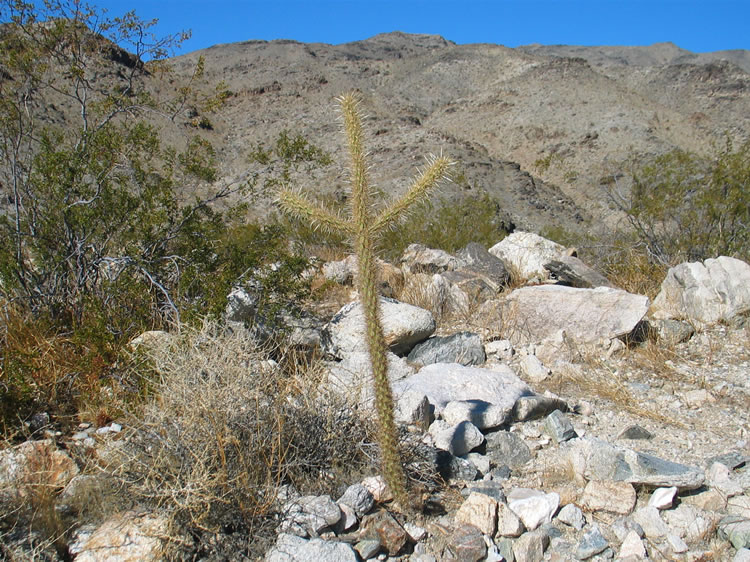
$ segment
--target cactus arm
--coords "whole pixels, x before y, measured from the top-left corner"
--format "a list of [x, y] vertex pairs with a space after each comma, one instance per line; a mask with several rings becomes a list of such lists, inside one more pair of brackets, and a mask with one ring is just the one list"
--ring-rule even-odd
[[297, 192], [289, 190], [284, 190], [279, 193], [277, 202], [282, 211], [287, 214], [298, 219], [309, 222], [314, 228], [318, 228], [327, 232], [339, 232], [353, 234], [354, 230], [351, 223], [334, 214], [330, 213], [327, 209], [317, 205], [301, 194]]
[[448, 158], [442, 156], [432, 160], [427, 168], [416, 177], [408, 191], [401, 197], [394, 201], [379, 214], [371, 226], [371, 233], [375, 235], [392, 226], [401, 218], [407, 214], [414, 205], [425, 200], [443, 179], [447, 178], [449, 169], [452, 163]]

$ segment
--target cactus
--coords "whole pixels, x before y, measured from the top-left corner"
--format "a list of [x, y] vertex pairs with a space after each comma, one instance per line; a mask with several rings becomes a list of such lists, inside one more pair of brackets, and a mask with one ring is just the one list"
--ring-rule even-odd
[[358, 279], [357, 288], [365, 319], [365, 334], [373, 376], [375, 403], [379, 424], [379, 443], [381, 450], [383, 475], [397, 501], [403, 506], [407, 505], [405, 478], [400, 458], [392, 392], [388, 378], [387, 347], [380, 318], [380, 303], [377, 288], [378, 275], [375, 250], [378, 235], [401, 219], [415, 203], [425, 199], [447, 173], [452, 161], [442, 156], [429, 159], [428, 164], [414, 180], [409, 190], [401, 197], [393, 201], [374, 216], [370, 215], [372, 208], [363, 140], [363, 132], [359, 110], [360, 99], [355, 93], [347, 93], [339, 99], [342, 110], [345, 132], [349, 146], [352, 195], [351, 200], [351, 218], [345, 219], [314, 203], [299, 192], [284, 190], [279, 195], [279, 204], [283, 211], [325, 230], [342, 232], [350, 237], [358, 259]]

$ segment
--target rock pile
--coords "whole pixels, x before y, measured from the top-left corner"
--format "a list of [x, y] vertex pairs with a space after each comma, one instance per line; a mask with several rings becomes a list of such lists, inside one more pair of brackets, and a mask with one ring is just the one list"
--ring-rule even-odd
[[[648, 298], [611, 287], [553, 243], [522, 232], [487, 251], [471, 245], [455, 256], [418, 246], [409, 247], [401, 263], [404, 287], [416, 280], [448, 289], [435, 294], [441, 308], [451, 299], [462, 306], [481, 295], [482, 330], [462, 330], [435, 337], [436, 323], [430, 311], [383, 297], [383, 320], [391, 350], [389, 364], [399, 423], [405, 427], [405, 446], [418, 451], [447, 485], [425, 491], [422, 515], [389, 512], [390, 493], [379, 476], [352, 483], [340, 496], [312, 496], [288, 486], [278, 492], [277, 542], [266, 552], [266, 561], [451, 560], [467, 561], [664, 560], [750, 560], [750, 382], [750, 337], [743, 315], [750, 307], [749, 265], [725, 257], [671, 269], [650, 311]], [[360, 408], [373, 407], [368, 363], [357, 304], [345, 305], [319, 332], [320, 347], [327, 355], [325, 389], [345, 396]], [[73, 551], [77, 560], [106, 560], [107, 554], [156, 561], [164, 545], [153, 537], [164, 532], [158, 513], [131, 512], [117, 514], [96, 528], [79, 528]], [[0, 454], [0, 493], [23, 494], [26, 468], [35, 454], [46, 458], [49, 480], [66, 498], [81, 477], [69, 457], [49, 440], [30, 442]], [[670, 350], [669, 357], [647, 365], [626, 345], [648, 335], [647, 323]], [[101, 447], [120, 427], [99, 434], [84, 428], [69, 447]], [[510, 270], [543, 282], [501, 294]], [[345, 264], [327, 264], [327, 275], [345, 284], [352, 281]], [[442, 507], [431, 515], [429, 505]]]

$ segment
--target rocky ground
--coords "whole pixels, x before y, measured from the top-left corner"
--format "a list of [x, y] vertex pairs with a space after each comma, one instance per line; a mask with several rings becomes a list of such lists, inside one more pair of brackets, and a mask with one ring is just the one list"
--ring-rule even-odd
[[[603, 279], [561, 247], [533, 235], [517, 232], [492, 249], [469, 247], [454, 255], [413, 245], [383, 279], [383, 292], [419, 300], [422, 308], [389, 299], [383, 300], [383, 320], [392, 351], [390, 372], [411, 473], [424, 475], [416, 512], [395, 507], [380, 476], [351, 482], [339, 497], [308, 495], [306, 490], [282, 486], [277, 495], [276, 542], [264, 555], [267, 561], [446, 560], [750, 560], [750, 322], [749, 265], [726, 257], [671, 269], [656, 301], [590, 282]], [[42, 457], [57, 510], [80, 502], [87, 476], [65, 451], [85, 446], [103, 456], [123, 429], [122, 424], [112, 423], [100, 428], [82, 426], [75, 435], [54, 435], [1, 452], [0, 467], [3, 494], [18, 493], [26, 475]], [[163, 556], [166, 535], [180, 537], [156, 511], [123, 510], [73, 532], [66, 560], [155, 560]], [[327, 357], [322, 389], [344, 395], [363, 412], [371, 408], [366, 359], [357, 332], [357, 306], [346, 306], [323, 326], [298, 325], [297, 341], [321, 347]], [[325, 265], [321, 273], [345, 289], [355, 275], [351, 259]], [[516, 290], [500, 289], [520, 263], [530, 267]], [[227, 319], [237, 322], [242, 300], [237, 293]], [[23, 547], [4, 550], [9, 559], [23, 559]], [[213, 557], [194, 552], [192, 560], [245, 559]], [[43, 428], [45, 419], [31, 420]]]

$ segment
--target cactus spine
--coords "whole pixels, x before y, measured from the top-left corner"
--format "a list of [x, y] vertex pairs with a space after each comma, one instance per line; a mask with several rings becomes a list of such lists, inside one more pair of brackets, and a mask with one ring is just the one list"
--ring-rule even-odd
[[397, 430], [394, 418], [393, 396], [388, 378], [387, 347], [380, 318], [380, 303], [377, 288], [378, 271], [375, 255], [375, 246], [378, 234], [401, 219], [413, 204], [425, 198], [447, 174], [451, 162], [445, 157], [433, 158], [402, 197], [390, 203], [376, 216], [371, 216], [371, 193], [368, 180], [358, 96], [350, 92], [339, 99], [343, 114], [344, 128], [349, 147], [352, 195], [351, 200], [351, 217], [346, 220], [315, 204], [298, 192], [286, 190], [279, 194], [279, 205], [286, 213], [308, 221], [324, 230], [339, 231], [350, 235], [358, 260], [358, 281], [357, 288], [365, 319], [365, 333], [374, 381], [375, 403], [379, 424], [379, 436], [383, 474], [397, 501], [403, 506], [407, 505], [404, 474], [400, 459]]

